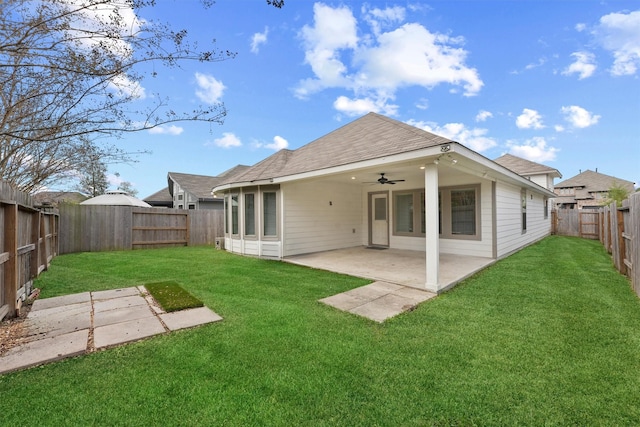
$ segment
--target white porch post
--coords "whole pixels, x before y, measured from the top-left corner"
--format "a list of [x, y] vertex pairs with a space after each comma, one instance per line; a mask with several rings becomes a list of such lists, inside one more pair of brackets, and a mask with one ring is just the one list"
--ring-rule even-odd
[[439, 291], [439, 231], [438, 188], [438, 166], [435, 164], [427, 164], [425, 167], [425, 222], [426, 266], [426, 283], [425, 288], [430, 291], [435, 292]]

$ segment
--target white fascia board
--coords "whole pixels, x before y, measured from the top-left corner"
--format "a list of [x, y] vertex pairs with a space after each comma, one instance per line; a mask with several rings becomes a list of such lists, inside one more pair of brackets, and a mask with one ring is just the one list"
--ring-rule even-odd
[[448, 153], [454, 153], [470, 160], [480, 166], [480, 169], [485, 168], [487, 171], [487, 179], [494, 178], [489, 171], [500, 176], [504, 180], [511, 183], [529, 188], [548, 197], [557, 197], [557, 195], [551, 191], [526, 178], [525, 178], [487, 158], [457, 143], [451, 145], [451, 149]]

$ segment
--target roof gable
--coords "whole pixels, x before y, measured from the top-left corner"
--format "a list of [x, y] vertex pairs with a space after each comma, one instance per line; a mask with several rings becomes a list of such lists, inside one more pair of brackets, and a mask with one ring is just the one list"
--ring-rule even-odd
[[268, 179], [330, 168], [422, 149], [453, 141], [406, 124], [375, 113], [368, 114], [337, 129], [295, 150], [281, 150], [250, 168], [244, 173], [223, 180], [222, 184]]
[[170, 194], [173, 194], [173, 188], [172, 181], [178, 184], [181, 188], [202, 200], [212, 198], [211, 189], [220, 183], [222, 179], [218, 177], [201, 175], [187, 174], [183, 173], [169, 172], [168, 175], [169, 186], [168, 186]]
[[494, 161], [504, 167], [520, 175], [528, 176], [529, 175], [542, 175], [546, 174], [555, 177], [563, 177], [558, 170], [554, 168], [509, 154], [506, 154], [494, 160]]

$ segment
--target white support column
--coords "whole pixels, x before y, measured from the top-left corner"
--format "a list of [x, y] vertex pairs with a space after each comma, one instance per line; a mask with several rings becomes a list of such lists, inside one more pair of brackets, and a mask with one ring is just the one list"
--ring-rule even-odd
[[426, 283], [425, 288], [430, 291], [435, 292], [439, 291], [439, 230], [438, 187], [438, 166], [435, 164], [427, 164], [425, 168], [425, 218], [426, 270]]

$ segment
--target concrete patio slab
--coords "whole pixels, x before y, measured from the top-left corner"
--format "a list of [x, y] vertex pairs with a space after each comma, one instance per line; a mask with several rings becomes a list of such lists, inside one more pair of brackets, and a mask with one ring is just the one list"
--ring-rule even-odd
[[87, 304], [80, 308], [75, 307], [81, 304], [74, 304], [71, 309], [67, 312], [57, 312], [46, 316], [29, 317], [25, 320], [24, 325], [28, 332], [27, 341], [31, 341], [64, 334], [80, 330], [91, 328], [91, 307]]
[[[426, 252], [395, 249], [372, 250], [363, 246], [285, 257], [284, 261], [300, 265], [341, 273], [372, 280], [396, 284], [424, 290], [426, 285]], [[492, 258], [456, 255], [440, 253], [439, 262], [439, 285], [442, 290], [448, 289], [469, 276], [495, 262]]]
[[222, 320], [222, 317], [221, 317], [206, 307], [199, 307], [170, 313], [160, 314], [159, 316], [168, 328], [172, 331], [180, 329], [193, 327], [208, 323], [216, 322]]
[[95, 328], [112, 324], [115, 324], [150, 317], [155, 317], [155, 313], [146, 305], [135, 306], [98, 312], [94, 314], [93, 324]]
[[39, 300], [41, 299], [37, 299], [32, 305], [31, 312], [50, 308], [55, 307], [67, 306], [72, 304], [81, 303], [91, 303], [91, 297], [90, 292], [85, 292], [83, 293], [73, 294]]
[[89, 330], [87, 329], [82, 330], [34, 341], [12, 349], [6, 354], [0, 358], [0, 373], [4, 373], [19, 369], [22, 369], [79, 355], [86, 352]]
[[378, 322], [382, 322], [401, 313], [414, 309], [417, 305], [429, 299], [434, 298], [437, 294], [404, 286], [382, 282], [375, 282], [368, 285], [325, 298], [318, 301], [340, 310], [352, 313]]
[[222, 318], [208, 308], [204, 307], [167, 314], [156, 303], [142, 286], [107, 291], [89, 292], [35, 301], [22, 326], [21, 344], [11, 349], [0, 357], [0, 374], [87, 353], [99, 349], [112, 347], [167, 332], [222, 320]]
[[131, 287], [127, 288], [123, 288], [112, 290], [100, 291], [92, 292], [91, 295], [93, 300], [96, 301], [123, 297], [140, 295], [142, 293], [135, 287]]
[[148, 318], [139, 319], [94, 328], [94, 347], [98, 349], [126, 343], [166, 332], [164, 327], [156, 316]]
[[106, 311], [118, 309], [128, 308], [136, 306], [144, 306], [149, 305], [143, 296], [138, 295], [133, 296], [128, 296], [109, 299], [107, 300], [95, 301], [93, 305], [95, 313]]

